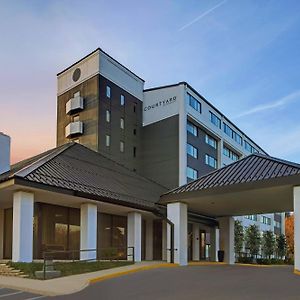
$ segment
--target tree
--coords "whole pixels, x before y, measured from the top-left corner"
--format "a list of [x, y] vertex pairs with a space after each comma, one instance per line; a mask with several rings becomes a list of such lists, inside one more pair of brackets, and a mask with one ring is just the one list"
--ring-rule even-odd
[[270, 259], [273, 254], [274, 254], [275, 250], [276, 242], [274, 234], [272, 231], [266, 231], [263, 233], [262, 242], [262, 251], [265, 257]]
[[258, 254], [260, 249], [261, 241], [261, 237], [259, 229], [257, 225], [250, 225], [250, 226], [246, 228], [245, 235], [246, 248], [249, 249], [250, 254], [252, 258]]
[[287, 252], [290, 258], [294, 256], [294, 215], [289, 215], [291, 216], [286, 217], [285, 222], [285, 229], [287, 248]]
[[237, 253], [240, 257], [240, 252], [242, 251], [244, 240], [244, 228], [241, 221], [237, 220], [235, 220], [234, 237], [234, 239], [235, 243], [234, 242], [235, 253]]
[[276, 244], [277, 256], [282, 259], [286, 254], [287, 250], [287, 246], [286, 239], [284, 234], [281, 234], [277, 236], [276, 240]]

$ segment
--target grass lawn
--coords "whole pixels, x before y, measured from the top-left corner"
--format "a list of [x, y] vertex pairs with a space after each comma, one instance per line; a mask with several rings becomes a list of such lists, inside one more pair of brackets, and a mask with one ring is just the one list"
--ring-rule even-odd
[[[54, 263], [54, 269], [61, 271], [62, 276], [66, 276], [85, 273], [97, 271], [107, 269], [130, 265], [134, 263], [127, 261], [98, 261], [96, 262], [69, 262], [61, 263], [63, 262]], [[43, 268], [43, 263], [36, 262], [30, 263], [17, 263], [9, 262], [9, 265], [16, 269], [20, 270], [29, 276], [29, 278], [35, 279], [35, 271], [41, 271]]]

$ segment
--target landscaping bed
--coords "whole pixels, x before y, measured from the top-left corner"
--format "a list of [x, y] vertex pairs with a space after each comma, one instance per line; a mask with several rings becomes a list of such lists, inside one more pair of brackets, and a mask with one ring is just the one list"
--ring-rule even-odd
[[[61, 271], [61, 276], [66, 276], [85, 273], [98, 271], [108, 269], [125, 266], [133, 264], [133, 262], [127, 261], [106, 261], [86, 262], [82, 262], [76, 261], [78, 262], [54, 262], [54, 269], [60, 271]], [[21, 271], [32, 279], [36, 279], [35, 275], [35, 271], [41, 271], [43, 268], [43, 263], [39, 262], [27, 263], [17, 263], [9, 262], [8, 264], [12, 267]]]

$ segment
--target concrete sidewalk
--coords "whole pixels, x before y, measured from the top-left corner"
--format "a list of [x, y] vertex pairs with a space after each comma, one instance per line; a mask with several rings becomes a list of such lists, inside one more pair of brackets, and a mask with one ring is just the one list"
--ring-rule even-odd
[[90, 284], [107, 279], [116, 277], [140, 271], [164, 267], [173, 267], [177, 265], [162, 262], [152, 261], [147, 262], [145, 261], [132, 265], [126, 266], [93, 272], [69, 276], [46, 280], [45, 281], [41, 280], [18, 278], [0, 276], [0, 287], [20, 290], [28, 292], [50, 296], [64, 295], [79, 292]]

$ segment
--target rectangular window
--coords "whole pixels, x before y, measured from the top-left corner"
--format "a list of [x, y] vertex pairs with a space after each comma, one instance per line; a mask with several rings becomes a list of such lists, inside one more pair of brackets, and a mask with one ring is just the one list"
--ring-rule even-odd
[[110, 120], [110, 111], [108, 110], [106, 110], [106, 122], [108, 122], [109, 124]]
[[120, 99], [120, 105], [123, 106], [124, 106], [125, 102], [125, 96], [121, 94]]
[[120, 128], [123, 129], [125, 128], [125, 123], [124, 118], [121, 118], [120, 121]]
[[74, 115], [72, 118], [72, 122], [79, 122], [80, 120], [80, 119], [79, 115]]
[[136, 157], [136, 147], [133, 147], [133, 157]]
[[243, 142], [242, 138], [239, 134], [234, 131], [233, 132], [233, 139], [238, 143], [241, 145], [243, 144]]
[[245, 148], [248, 152], [253, 153], [258, 153], [258, 152], [251, 144], [246, 141], [244, 141]]
[[234, 161], [240, 160], [239, 159], [239, 155], [231, 150], [225, 146], [224, 146], [223, 150], [223, 154], [228, 157]]
[[217, 140], [210, 136], [211, 135], [206, 134], [205, 137], [205, 142], [209, 145], [216, 149], [217, 147]]
[[191, 144], [187, 144], [187, 154], [197, 159], [198, 157], [198, 149], [192, 145]]
[[210, 166], [216, 169], [217, 167], [217, 160], [213, 157], [207, 154], [205, 154], [205, 163]]
[[192, 108], [201, 113], [201, 103], [191, 95], [189, 94], [188, 93], [189, 100], [189, 104]]
[[187, 178], [190, 179], [194, 180], [198, 178], [198, 171], [190, 167], [187, 167]]
[[248, 215], [244, 217], [246, 218], [253, 221], [257, 221], [257, 215]]
[[120, 141], [120, 152], [122, 152], [123, 153], [125, 149], [125, 145], [123, 141]]
[[196, 126], [192, 123], [188, 121], [187, 124], [187, 132], [188, 132], [195, 136], [198, 136], [198, 130], [197, 126]]
[[137, 131], [134, 127], [133, 131], [133, 135], [136, 135]]
[[264, 216], [262, 216], [262, 223], [267, 225], [271, 225], [271, 218]]
[[210, 111], [210, 121], [216, 126], [221, 129], [221, 119], [215, 115], [215, 114]]
[[133, 106], [133, 112], [136, 113], [136, 111], [137, 103], [134, 103]]
[[109, 147], [110, 145], [110, 135], [106, 135], [106, 146]]
[[110, 86], [107, 85], [106, 88], [106, 96], [107, 98], [111, 98], [111, 90]]
[[225, 123], [223, 123], [224, 132], [230, 137], [233, 138], [233, 130]]

